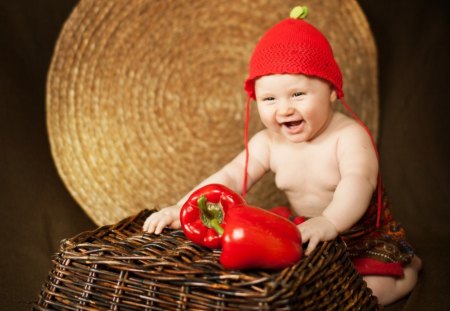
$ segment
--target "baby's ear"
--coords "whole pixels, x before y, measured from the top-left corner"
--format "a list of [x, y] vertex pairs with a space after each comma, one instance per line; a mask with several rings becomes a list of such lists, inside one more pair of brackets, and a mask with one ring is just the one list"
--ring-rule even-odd
[[336, 101], [337, 99], [337, 92], [332, 86], [330, 96], [330, 101], [331, 103]]

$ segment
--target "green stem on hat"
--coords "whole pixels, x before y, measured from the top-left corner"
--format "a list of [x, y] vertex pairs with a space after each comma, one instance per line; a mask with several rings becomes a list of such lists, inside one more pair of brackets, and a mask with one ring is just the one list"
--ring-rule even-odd
[[305, 19], [308, 15], [309, 11], [308, 7], [304, 6], [297, 6], [293, 8], [290, 13], [290, 18], [297, 19]]

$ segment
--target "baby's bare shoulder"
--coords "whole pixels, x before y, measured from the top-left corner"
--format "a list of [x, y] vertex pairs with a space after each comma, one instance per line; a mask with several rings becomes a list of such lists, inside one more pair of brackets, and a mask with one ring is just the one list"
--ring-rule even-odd
[[267, 148], [271, 143], [272, 138], [271, 137], [270, 133], [267, 129], [263, 129], [255, 134], [250, 140], [249, 142], [249, 146], [255, 148], [260, 148], [262, 147]]
[[363, 126], [361, 125], [355, 120], [339, 112], [334, 126], [336, 132], [339, 137], [339, 140], [349, 141], [355, 143], [355, 142], [366, 143], [371, 143], [370, 137]]
[[336, 151], [341, 173], [346, 172], [355, 172], [356, 169], [362, 172], [376, 182], [376, 178], [378, 170], [378, 163], [376, 153], [369, 134], [364, 127], [354, 120], [346, 116], [342, 120], [339, 132]]
[[270, 132], [266, 129], [260, 131], [253, 136], [249, 142], [250, 156], [253, 160], [257, 160], [263, 167], [267, 167], [270, 160], [271, 149], [271, 137]]

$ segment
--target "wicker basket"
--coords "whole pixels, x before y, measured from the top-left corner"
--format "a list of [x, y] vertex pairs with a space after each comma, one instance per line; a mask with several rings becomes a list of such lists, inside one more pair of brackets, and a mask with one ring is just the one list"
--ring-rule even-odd
[[135, 216], [127, 218], [114, 225], [100, 227], [96, 230], [82, 233], [71, 239], [62, 241], [60, 252], [55, 255], [52, 268], [46, 281], [43, 285], [38, 302], [34, 305], [34, 310], [376, 310], [380, 307], [361, 277], [354, 269], [346, 253], [346, 246], [340, 239], [320, 244], [312, 255], [304, 258], [297, 264], [280, 271], [235, 271], [225, 270], [218, 262], [220, 251], [214, 251], [198, 246], [187, 240], [182, 231], [166, 229], [163, 234], [158, 236], [141, 232], [141, 227], [145, 219], [152, 212], [145, 210]]

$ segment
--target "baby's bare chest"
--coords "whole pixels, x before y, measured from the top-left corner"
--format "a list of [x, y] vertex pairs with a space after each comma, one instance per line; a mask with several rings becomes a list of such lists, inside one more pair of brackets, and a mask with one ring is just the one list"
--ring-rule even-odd
[[271, 166], [275, 174], [275, 180], [278, 188], [285, 191], [294, 192], [311, 192], [334, 191], [335, 188], [340, 178], [339, 167], [334, 144], [326, 144], [324, 145], [314, 145], [301, 148], [294, 148], [284, 147], [274, 148], [271, 158]]

